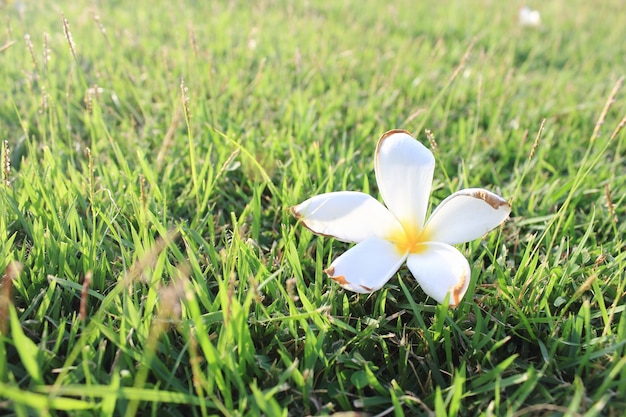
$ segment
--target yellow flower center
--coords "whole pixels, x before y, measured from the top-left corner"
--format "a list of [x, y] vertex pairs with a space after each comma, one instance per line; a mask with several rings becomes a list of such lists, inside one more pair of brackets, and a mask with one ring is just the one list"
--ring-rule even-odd
[[407, 224], [405, 223], [402, 228], [394, 230], [389, 236], [388, 240], [394, 243], [399, 253], [403, 254], [408, 253], [418, 253], [423, 252], [426, 248], [425, 242], [429, 241], [429, 233], [424, 229], [412, 224]]

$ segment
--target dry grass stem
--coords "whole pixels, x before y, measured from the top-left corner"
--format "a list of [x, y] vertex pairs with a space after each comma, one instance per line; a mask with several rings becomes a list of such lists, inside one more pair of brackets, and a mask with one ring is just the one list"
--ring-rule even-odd
[[0, 282], [0, 335], [5, 335], [7, 331], [8, 317], [8, 307], [13, 301], [12, 295], [13, 289], [13, 282], [17, 280], [22, 270], [22, 266], [19, 262], [11, 261], [5, 269]]
[[541, 123], [538, 131], [532, 146], [531, 151], [529, 155], [528, 160], [531, 160], [534, 156], [540, 140], [545, 125], [546, 119], [544, 118]]
[[87, 318], [88, 293], [91, 284], [92, 278], [92, 272], [88, 271], [85, 275], [83, 281], [79, 310], [79, 317], [81, 321], [85, 321]]
[[2, 159], [2, 176], [3, 184], [7, 187], [9, 187], [10, 183], [11, 159], [11, 155], [8, 140], [3, 140]]
[[0, 52], [3, 52], [7, 50], [17, 42], [13, 41], [9, 41], [4, 44], [5, 45], [0, 46]]
[[70, 26], [68, 21], [65, 16], [65, 15], [62, 14], [63, 25], [64, 29], [65, 36], [69, 46], [72, 55], [75, 60], [77, 59], [75, 44], [70, 30]]
[[597, 139], [600, 133], [601, 128], [605, 121], [607, 115], [611, 107], [615, 103], [615, 98], [624, 80], [624, 75], [618, 79], [609, 95], [604, 107], [597, 121], [592, 134], [590, 141], [593, 142]]

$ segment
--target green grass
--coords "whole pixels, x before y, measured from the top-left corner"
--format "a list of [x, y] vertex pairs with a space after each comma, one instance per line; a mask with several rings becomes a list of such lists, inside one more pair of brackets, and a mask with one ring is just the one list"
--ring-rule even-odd
[[[3, 168], [0, 189], [0, 271], [4, 271], [0, 300], [0, 410], [13, 415], [189, 416], [228, 415], [322, 415], [352, 410], [378, 415], [571, 415], [621, 415], [626, 405], [626, 250], [626, 134], [617, 127], [626, 113], [625, 87], [618, 88], [624, 69], [626, 31], [621, 1], [575, 1], [532, 2], [542, 12], [542, 28], [521, 28], [516, 24], [517, 4], [497, 1], [291, 2], [137, 2], [13, 2], [0, 7], [0, 134]], [[472, 264], [472, 285], [458, 309], [448, 309], [425, 297], [405, 267], [380, 292], [361, 296], [345, 292], [325, 276], [323, 269], [349, 245], [312, 235], [291, 217], [287, 208], [323, 191], [362, 190], [377, 195], [372, 156], [378, 135], [394, 127], [408, 129], [428, 145], [424, 129], [432, 130], [437, 147], [433, 204], [462, 187], [487, 187], [512, 201], [512, 218], [500, 229], [461, 248]]]

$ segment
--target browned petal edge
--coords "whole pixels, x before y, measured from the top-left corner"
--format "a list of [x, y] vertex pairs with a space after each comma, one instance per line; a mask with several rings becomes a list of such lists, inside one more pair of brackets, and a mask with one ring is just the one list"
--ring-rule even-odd
[[464, 294], [463, 289], [465, 285], [466, 279], [467, 281], [467, 276], [465, 272], [463, 272], [460, 278], [460, 282], [455, 286], [452, 288], [451, 293], [451, 298], [454, 304], [450, 304], [450, 307], [457, 307], [461, 300]]
[[297, 206], [293, 206], [288, 209], [292, 214], [300, 223], [303, 226], [314, 234], [325, 237], [335, 238], [335, 236], [328, 234], [321, 233], [314, 230], [310, 227], [307, 224], [304, 218], [301, 214], [296, 211]]
[[300, 223], [306, 228], [312, 232], [317, 233], [308, 227], [308, 226], [304, 220], [304, 218], [297, 210], [297, 206], [293, 206], [289, 208], [289, 210], [299, 223]]
[[384, 140], [393, 134], [402, 133], [408, 134], [409, 136], [414, 137], [411, 133], [406, 130], [402, 129], [392, 129], [382, 134], [379, 139], [377, 145], [375, 154], [376, 158], [378, 157], [380, 148]]
[[296, 211], [297, 206], [292, 206], [288, 208], [289, 212], [298, 220], [300, 220], [302, 216]]
[[[331, 266], [331, 267], [327, 268], [324, 272], [329, 275], [330, 278], [340, 285], [345, 286], [350, 284], [343, 275], [335, 276], [335, 268]], [[359, 285], [359, 287], [366, 291], [370, 293], [373, 292], [373, 288], [363, 285]]]
[[330, 278], [336, 282], [341, 285], [348, 285], [347, 281], [343, 275], [335, 276], [335, 268], [331, 266], [323, 271], [330, 277]]
[[505, 200], [495, 194], [487, 192], [481, 189], [476, 191], [470, 192], [470, 196], [483, 200], [493, 208], [497, 210], [501, 207], [505, 206], [506, 207], [510, 207], [509, 203]]

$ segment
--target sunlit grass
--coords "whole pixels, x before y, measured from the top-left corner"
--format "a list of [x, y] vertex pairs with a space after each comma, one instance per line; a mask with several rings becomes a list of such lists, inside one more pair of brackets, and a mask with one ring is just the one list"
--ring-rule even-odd
[[[0, 5], [3, 29], [0, 38], [0, 131], [2, 171], [0, 193], [0, 408], [15, 415], [322, 415], [351, 409], [376, 415], [620, 415], [626, 405], [625, 225], [624, 88], [620, 86], [626, 52], [620, 2], [555, 2], [530, 4], [542, 13], [541, 28], [517, 27], [517, 5], [487, 0], [474, 7], [462, 2], [285, 2], [190, 4], [148, 2], [59, 4], [15, 1]], [[359, 296], [342, 290], [322, 272], [348, 245], [315, 236], [298, 225], [287, 208], [323, 191], [356, 190], [378, 194], [371, 160], [379, 134], [395, 127], [409, 130], [434, 151], [437, 161], [432, 205], [462, 187], [483, 186], [511, 200], [512, 219], [485, 238], [459, 247], [472, 265], [472, 284], [456, 310], [427, 299], [405, 267], [379, 293]]]

